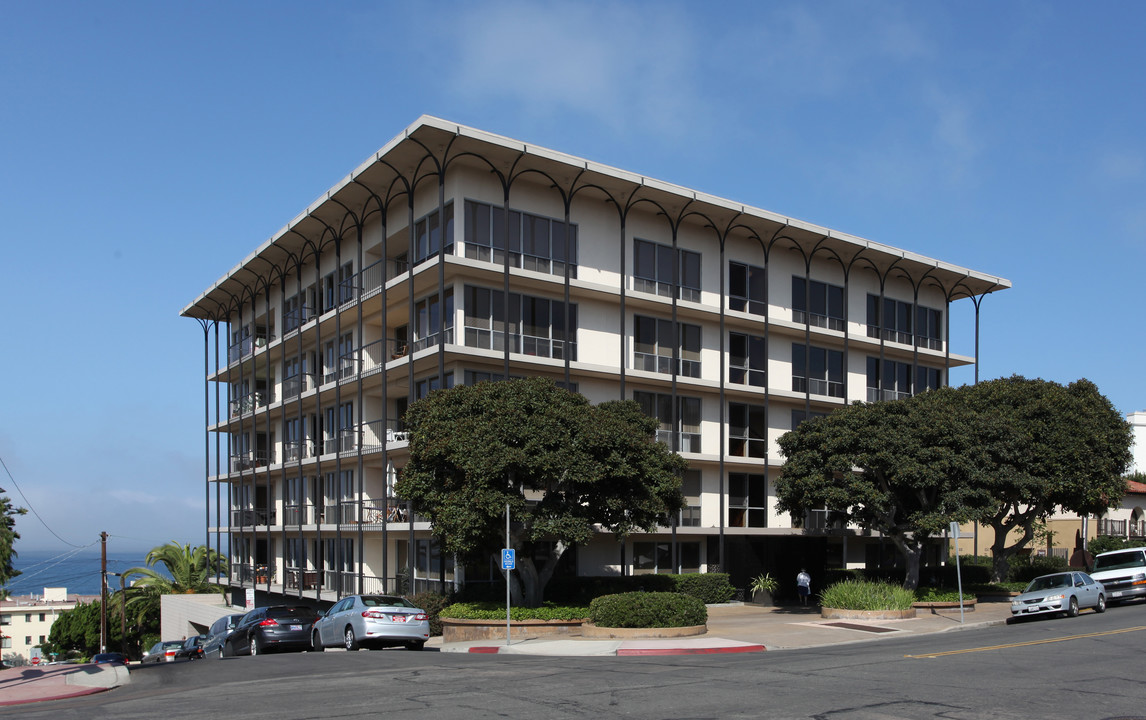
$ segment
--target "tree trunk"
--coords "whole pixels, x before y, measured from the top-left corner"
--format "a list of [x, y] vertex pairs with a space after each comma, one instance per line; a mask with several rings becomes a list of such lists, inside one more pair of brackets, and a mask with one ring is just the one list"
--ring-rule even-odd
[[992, 582], [1005, 582], [1009, 574], [1009, 566], [1011, 558], [1017, 555], [1019, 551], [1027, 545], [1034, 536], [1033, 523], [1029, 522], [1018, 525], [1024, 529], [1024, 534], [1013, 544], [1007, 547], [1006, 543], [1009, 528], [1005, 527], [1002, 522], [992, 522], [991, 526], [995, 534], [995, 540], [991, 546], [992, 558]]
[[915, 590], [918, 586], [923, 543], [915, 540], [908, 541], [904, 536], [893, 535], [889, 537], [905, 561], [905, 577], [903, 587], [909, 590]]

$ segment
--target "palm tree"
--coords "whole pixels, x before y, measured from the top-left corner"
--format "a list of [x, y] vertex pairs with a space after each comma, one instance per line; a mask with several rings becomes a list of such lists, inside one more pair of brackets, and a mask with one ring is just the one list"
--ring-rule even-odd
[[[129, 598], [127, 602], [129, 606], [144, 605], [144, 599], [168, 594], [223, 593], [225, 588], [209, 581], [222, 573], [226, 573], [229, 559], [207, 546], [191, 546], [174, 541], [158, 546], [149, 551], [144, 560], [148, 567], [136, 567], [124, 571], [125, 576], [138, 576], [128, 589]], [[169, 575], [165, 575], [153, 568], [158, 564], [164, 565]]]

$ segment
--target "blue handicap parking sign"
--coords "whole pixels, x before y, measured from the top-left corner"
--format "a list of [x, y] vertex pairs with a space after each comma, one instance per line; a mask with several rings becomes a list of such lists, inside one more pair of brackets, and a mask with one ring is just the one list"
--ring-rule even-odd
[[504, 570], [511, 570], [515, 569], [515, 549], [502, 549], [502, 559], [501, 568]]

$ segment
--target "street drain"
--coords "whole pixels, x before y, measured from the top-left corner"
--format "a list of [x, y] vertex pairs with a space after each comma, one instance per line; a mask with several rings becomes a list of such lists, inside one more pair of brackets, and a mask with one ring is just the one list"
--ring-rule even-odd
[[862, 625], [852, 623], [840, 622], [834, 622], [832, 623], [824, 623], [823, 625], [867, 632], [878, 633], [895, 632], [895, 629], [874, 626]]

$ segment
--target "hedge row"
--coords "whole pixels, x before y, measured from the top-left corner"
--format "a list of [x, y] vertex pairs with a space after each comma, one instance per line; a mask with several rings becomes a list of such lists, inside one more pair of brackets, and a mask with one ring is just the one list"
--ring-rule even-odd
[[704, 602], [693, 596], [671, 592], [631, 592], [604, 596], [593, 599], [589, 607], [589, 616], [598, 627], [622, 628], [653, 628], [686, 627], [706, 624], [707, 612]]
[[[582, 606], [570, 606], [545, 603], [541, 607], [531, 608], [510, 606], [510, 617], [512, 621], [535, 620], [580, 620], [590, 616], [589, 608]], [[482, 620], [504, 620], [506, 616], [506, 607], [503, 600], [500, 604], [494, 601], [478, 601], [453, 603], [441, 611], [440, 616], [449, 619]]]
[[684, 574], [653, 574], [626, 576], [553, 578], [545, 589], [546, 597], [556, 602], [568, 604], [587, 604], [597, 597], [632, 592], [659, 592], [682, 593], [696, 597], [706, 604], [715, 604], [727, 602], [735, 596], [736, 590], [731, 584], [727, 573], [688, 573]]

